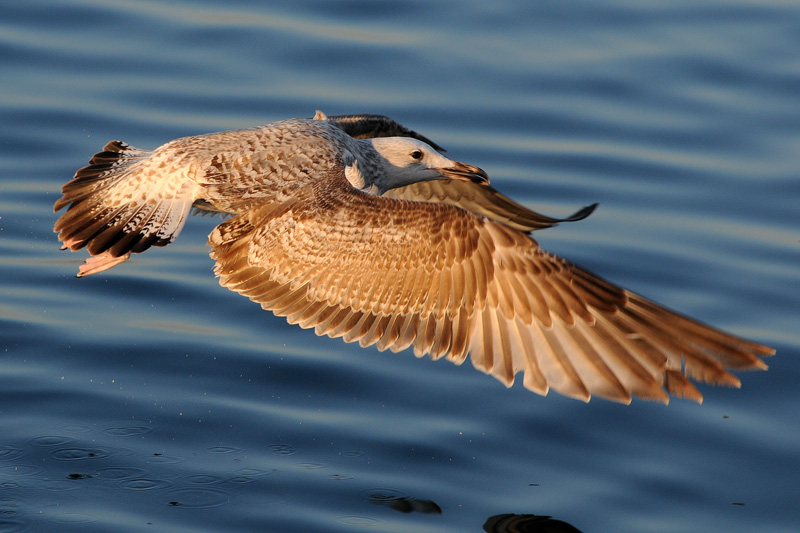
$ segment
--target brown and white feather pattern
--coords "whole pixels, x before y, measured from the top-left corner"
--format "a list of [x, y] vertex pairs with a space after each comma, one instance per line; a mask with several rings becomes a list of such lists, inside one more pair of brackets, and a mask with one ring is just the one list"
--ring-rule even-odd
[[242, 212], [274, 199], [281, 201], [291, 197], [292, 189], [315, 180], [313, 168], [332, 153], [332, 145], [341, 147], [331, 163], [341, 164], [341, 158], [353, 157], [346, 150], [356, 142], [336, 127], [311, 120], [297, 119], [248, 130], [216, 133], [176, 139], [151, 152], [140, 150], [120, 141], [111, 141], [62, 188], [62, 196], [54, 205], [55, 212], [67, 206], [67, 211], [56, 221], [55, 228], [64, 249], [76, 250], [86, 247], [92, 256], [81, 269], [79, 276], [100, 272], [128, 259], [132, 253], [140, 253], [152, 246], [165, 246], [177, 238], [194, 204], [203, 209], [231, 213]]
[[[593, 205], [562, 221], [531, 212], [488, 186], [482, 170], [451, 161], [420, 142], [423, 137], [382, 116], [323, 117], [294, 119], [258, 128], [177, 139], [149, 153], [113, 140], [65, 185], [54, 209], [68, 208], [54, 226], [64, 249], [87, 249], [90, 255], [78, 276], [104, 271], [153, 246], [164, 246], [176, 238], [193, 206], [235, 215], [212, 231], [209, 242], [221, 284], [250, 298], [290, 322], [324, 335], [395, 351], [411, 348], [418, 357], [445, 358], [459, 365], [469, 356], [476, 367], [510, 386], [521, 371], [525, 387], [544, 395], [550, 390], [587, 401], [592, 394], [628, 403], [633, 395], [666, 402], [669, 394], [700, 401], [702, 397], [689, 380], [737, 386], [739, 382], [727, 369], [767, 368], [759, 358], [774, 353], [771, 348], [737, 338], [682, 316], [604, 280], [567, 261], [543, 251], [527, 232], [589, 215]], [[357, 174], [365, 190], [389, 191], [384, 198], [357, 189], [347, 178]], [[409, 131], [417, 140], [387, 137], [399, 131]], [[412, 152], [415, 161], [402, 162]]]
[[416, 356], [444, 357], [459, 365], [469, 354], [475, 367], [511, 386], [516, 372], [524, 372], [523, 385], [543, 395], [550, 389], [585, 401], [594, 395], [628, 403], [632, 395], [667, 402], [669, 393], [700, 401], [702, 396], [684, 375], [704, 382], [738, 386], [738, 380], [723, 368], [766, 368], [757, 356], [771, 353], [770, 349], [717, 331], [667, 310], [540, 249], [529, 236], [447, 204], [432, 205], [372, 196], [355, 191], [344, 193], [343, 179], [331, 177], [323, 186], [306, 187], [287, 203], [256, 209], [224, 223], [212, 233], [209, 241], [221, 283], [304, 328], [315, 328], [316, 333], [395, 351], [412, 347]]

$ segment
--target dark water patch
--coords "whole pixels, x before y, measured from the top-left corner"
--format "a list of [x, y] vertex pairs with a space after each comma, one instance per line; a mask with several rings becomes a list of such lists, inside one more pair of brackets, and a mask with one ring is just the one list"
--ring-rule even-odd
[[67, 479], [72, 480], [83, 480], [90, 479], [96, 475], [92, 473], [72, 473], [67, 476]]
[[14, 533], [25, 530], [27, 527], [25, 522], [16, 521], [4, 518], [0, 518], [0, 532], [5, 533]]
[[580, 533], [582, 532], [570, 524], [546, 515], [518, 514], [507, 513], [489, 517], [483, 525], [483, 530], [489, 533], [534, 533], [538, 532], [545, 533]]
[[442, 509], [436, 502], [429, 500], [416, 498], [402, 494], [402, 492], [390, 489], [369, 489], [367, 498], [370, 503], [377, 505], [383, 506], [402, 513], [413, 513], [411, 512], [426, 514], [442, 514]]

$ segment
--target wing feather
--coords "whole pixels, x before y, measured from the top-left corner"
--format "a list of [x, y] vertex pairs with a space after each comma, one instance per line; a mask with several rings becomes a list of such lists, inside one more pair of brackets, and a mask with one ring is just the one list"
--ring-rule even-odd
[[328, 122], [343, 130], [349, 135], [357, 139], [383, 137], [392, 137], [397, 136], [414, 138], [422, 141], [440, 152], [444, 152], [444, 149], [427, 138], [410, 129], [403, 126], [387, 116], [370, 114], [341, 115], [327, 116], [321, 111], [317, 110], [314, 119]]
[[488, 218], [520, 231], [525, 232], [548, 228], [563, 222], [570, 222], [585, 219], [593, 212], [597, 204], [585, 207], [566, 218], [554, 218], [533, 211], [507, 197], [489, 185], [457, 180], [435, 180], [415, 183], [407, 186], [386, 191], [383, 195], [388, 198], [449, 204]]
[[[760, 358], [774, 352], [767, 347], [739, 339], [682, 316], [608, 282], [571, 263], [541, 250], [536, 242], [520, 231], [444, 203], [412, 202], [368, 195], [351, 189], [332, 190], [321, 185], [302, 187], [288, 205], [257, 208], [224, 222], [209, 236], [219, 282], [304, 328], [315, 328], [316, 333], [396, 352], [411, 347], [417, 357], [446, 358], [459, 365], [469, 355], [474, 366], [510, 386], [517, 372], [524, 372], [524, 386], [543, 395], [551, 389], [587, 402], [593, 394], [628, 404], [632, 395], [667, 402], [669, 393], [699, 401], [703, 398], [688, 379], [737, 386], [739, 381], [724, 368], [764, 368]], [[397, 217], [385, 216], [393, 210]]]
[[404, 320], [404, 315], [400, 314], [388, 315], [388, 323], [385, 331], [377, 341], [377, 348], [381, 351], [394, 347], [398, 340], [400, 333], [400, 329]]
[[395, 352], [407, 349], [414, 343], [417, 337], [417, 330], [420, 320], [420, 315], [416, 313], [409, 313], [403, 316], [405, 317], [401, 326], [398, 339], [390, 349]]

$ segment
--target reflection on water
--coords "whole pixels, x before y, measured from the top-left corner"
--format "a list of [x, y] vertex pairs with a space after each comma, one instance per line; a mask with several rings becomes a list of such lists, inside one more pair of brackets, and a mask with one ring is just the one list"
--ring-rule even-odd
[[501, 514], [489, 518], [482, 527], [488, 533], [582, 533], [578, 529], [567, 523], [553, 518], [549, 516], [528, 514]]
[[442, 514], [441, 508], [433, 501], [398, 495], [390, 493], [384, 489], [380, 491], [374, 492], [369, 495], [369, 501], [374, 504], [385, 506], [402, 513], [409, 513], [414, 512], [426, 514]]

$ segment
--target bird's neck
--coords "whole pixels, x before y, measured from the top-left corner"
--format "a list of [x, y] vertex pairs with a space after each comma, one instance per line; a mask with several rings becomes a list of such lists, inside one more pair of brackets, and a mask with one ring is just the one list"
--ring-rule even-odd
[[355, 161], [345, 169], [345, 175], [350, 183], [356, 188], [380, 194], [391, 188], [388, 182], [388, 177], [385, 167], [385, 161], [373, 146], [372, 139], [361, 139], [356, 140]]

